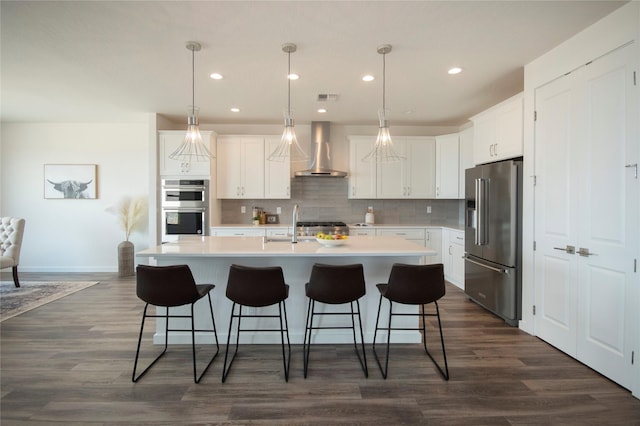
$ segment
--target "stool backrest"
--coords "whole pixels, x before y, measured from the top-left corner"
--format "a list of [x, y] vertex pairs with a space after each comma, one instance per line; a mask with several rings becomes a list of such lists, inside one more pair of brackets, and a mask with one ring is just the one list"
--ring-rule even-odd
[[324, 303], [337, 304], [347, 303], [356, 300], [366, 294], [365, 282], [362, 264], [338, 265], [314, 264], [311, 273], [308, 285], [306, 290], [307, 296], [312, 299], [320, 301]]
[[445, 285], [443, 264], [423, 265], [415, 265], [399, 264], [397, 263], [392, 266], [387, 288], [384, 296], [393, 301], [406, 304], [424, 304], [431, 303], [438, 300], [445, 295]]
[[282, 301], [288, 297], [288, 290], [284, 280], [282, 268], [278, 266], [270, 267], [251, 267], [232, 264], [229, 271], [226, 293], [227, 298], [242, 305], [256, 307], [273, 305]]
[[137, 284], [136, 291], [139, 298], [152, 305], [168, 307], [177, 306], [193, 303], [198, 300], [200, 296], [197, 290], [196, 284], [190, 269], [187, 265], [155, 266], [137, 265]]

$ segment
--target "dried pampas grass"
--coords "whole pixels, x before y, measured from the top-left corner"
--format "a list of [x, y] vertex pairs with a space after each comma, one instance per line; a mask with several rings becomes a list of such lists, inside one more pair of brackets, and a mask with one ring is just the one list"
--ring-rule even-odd
[[116, 215], [117, 215], [122, 228], [125, 232], [125, 240], [129, 241], [131, 233], [142, 228], [145, 221], [147, 210], [147, 199], [143, 197], [132, 197], [124, 196], [116, 206], [109, 207], [107, 210]]

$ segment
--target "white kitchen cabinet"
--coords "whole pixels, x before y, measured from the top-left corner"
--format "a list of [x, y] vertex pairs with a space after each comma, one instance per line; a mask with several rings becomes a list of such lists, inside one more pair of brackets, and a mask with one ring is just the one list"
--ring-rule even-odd
[[436, 137], [436, 159], [435, 168], [436, 172], [435, 185], [435, 194], [437, 199], [456, 199], [460, 198], [459, 193], [459, 133], [443, 135]]
[[447, 228], [444, 230], [443, 241], [443, 259], [445, 274], [445, 279], [460, 288], [464, 290], [464, 231], [460, 231]]
[[361, 159], [366, 156], [373, 148], [375, 144], [375, 137], [369, 136], [351, 136], [349, 139], [349, 180], [348, 199], [376, 199], [376, 162], [365, 162]]
[[217, 143], [217, 198], [222, 199], [257, 199], [264, 198], [265, 191], [264, 180], [265, 171], [264, 138], [257, 136], [219, 136]]
[[434, 250], [438, 253], [434, 256], [425, 256], [425, 264], [433, 264], [442, 263], [442, 228], [426, 228], [425, 233], [425, 246]]
[[288, 227], [272, 227], [250, 226], [242, 227], [244, 226], [232, 227], [211, 227], [211, 236], [235, 236], [235, 237], [252, 236], [285, 237], [290, 236], [290, 232]]
[[378, 163], [377, 168], [377, 185], [376, 194], [378, 199], [398, 199], [405, 198], [416, 199], [435, 198], [436, 154], [436, 140], [432, 137], [394, 137], [393, 142], [397, 153], [402, 156], [401, 160], [396, 162]]
[[523, 152], [523, 94], [521, 93], [471, 118], [474, 124], [474, 164], [482, 164], [522, 156]]
[[269, 156], [277, 147], [281, 140], [281, 136], [267, 136], [264, 140], [265, 151], [264, 152], [265, 163], [264, 172], [264, 199], [290, 199], [290, 193], [291, 175], [289, 158], [286, 158], [285, 161], [272, 161], [266, 160]]
[[474, 127], [469, 127], [459, 132], [459, 146], [460, 150], [459, 157], [459, 199], [465, 199], [465, 173], [466, 169], [474, 167], [473, 150]]
[[375, 236], [375, 228], [369, 227], [356, 227], [350, 226], [349, 229], [349, 236]]
[[[205, 161], [194, 161], [188, 162], [180, 161], [169, 158], [169, 155], [175, 151], [184, 140], [186, 131], [159, 131], [158, 136], [158, 143], [160, 164], [159, 171], [160, 176], [165, 177], [193, 177], [210, 178], [211, 172], [211, 163], [209, 160]], [[201, 131], [203, 142], [213, 151], [211, 148], [214, 133], [210, 131]]]

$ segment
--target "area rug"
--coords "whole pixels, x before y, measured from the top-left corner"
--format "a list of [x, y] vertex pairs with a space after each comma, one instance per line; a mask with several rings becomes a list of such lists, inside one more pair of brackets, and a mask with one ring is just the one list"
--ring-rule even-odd
[[96, 281], [45, 282], [23, 281], [20, 282], [21, 287], [16, 288], [13, 281], [2, 281], [0, 284], [0, 322], [18, 315], [96, 284]]

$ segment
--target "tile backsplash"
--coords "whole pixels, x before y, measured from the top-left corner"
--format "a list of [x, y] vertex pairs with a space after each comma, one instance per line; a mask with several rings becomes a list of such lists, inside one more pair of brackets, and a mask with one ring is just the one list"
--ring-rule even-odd
[[[378, 199], [366, 200], [348, 200], [348, 179], [306, 177], [291, 179], [291, 199], [281, 200], [250, 199], [238, 200], [221, 200], [221, 224], [250, 224], [252, 207], [256, 206], [271, 214], [277, 213], [277, 206], [283, 210], [279, 216], [279, 223], [290, 225], [293, 206], [297, 203], [300, 207], [299, 220], [341, 220], [347, 223], [362, 223], [369, 206], [373, 207], [376, 224], [439, 225], [457, 226], [464, 223], [464, 200], [423, 199], [419, 200], [382, 200]], [[246, 213], [241, 213], [241, 206], [246, 206]], [[432, 212], [427, 214], [427, 206], [431, 206]]]

